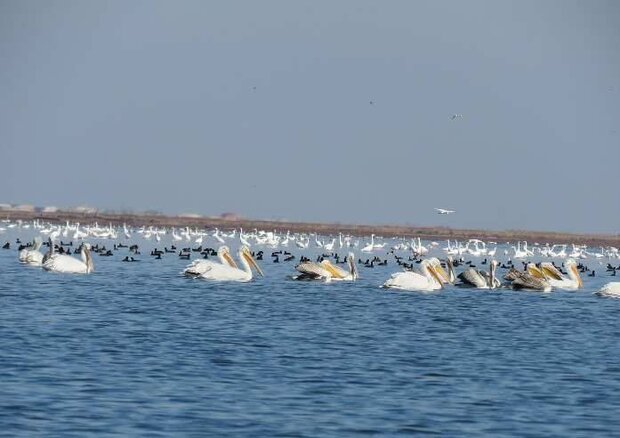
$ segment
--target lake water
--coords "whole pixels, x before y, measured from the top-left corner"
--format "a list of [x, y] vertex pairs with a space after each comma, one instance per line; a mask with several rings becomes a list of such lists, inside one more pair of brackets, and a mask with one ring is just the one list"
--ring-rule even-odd
[[[585, 288], [578, 292], [535, 293], [506, 290], [487, 292], [450, 288], [432, 294], [386, 291], [377, 286], [399, 269], [391, 259], [387, 267], [361, 268], [359, 282], [322, 284], [290, 281], [295, 262], [273, 264], [267, 248], [261, 266], [267, 276], [245, 284], [222, 284], [184, 278], [179, 273], [188, 262], [171, 253], [156, 261], [147, 254], [153, 245], [162, 248], [171, 241], [143, 244], [139, 263], [122, 263], [126, 248], [109, 257], [94, 256], [96, 272], [90, 275], [56, 275], [18, 264], [13, 232], [3, 233], [0, 242], [11, 240], [13, 249], [0, 251], [0, 433], [9, 436], [323, 436], [435, 434], [445, 436], [608, 436], [620, 434], [620, 300], [598, 298], [591, 293], [610, 279], [596, 260], [585, 261], [597, 269], [598, 277], [584, 277]], [[297, 256], [303, 252], [293, 247], [288, 249]], [[315, 256], [316, 249], [302, 253]]]

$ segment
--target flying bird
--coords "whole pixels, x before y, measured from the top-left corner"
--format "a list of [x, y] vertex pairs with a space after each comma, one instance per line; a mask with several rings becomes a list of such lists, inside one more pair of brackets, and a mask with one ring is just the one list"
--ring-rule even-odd
[[458, 118], [463, 118], [463, 115], [461, 114], [453, 114], [450, 118], [450, 120], [454, 120]]
[[455, 213], [455, 210], [444, 209], [440, 208], [435, 208], [438, 214], [442, 215], [446, 215], [450, 214]]

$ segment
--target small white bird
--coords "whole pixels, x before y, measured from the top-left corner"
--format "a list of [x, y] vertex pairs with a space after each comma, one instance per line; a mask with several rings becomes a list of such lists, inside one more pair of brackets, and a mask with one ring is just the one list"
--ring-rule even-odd
[[438, 214], [442, 215], [446, 215], [455, 213], [457, 211], [453, 210], [439, 208], [435, 208]]
[[458, 118], [463, 118], [463, 115], [461, 114], [453, 114], [450, 118], [450, 120], [454, 120]]

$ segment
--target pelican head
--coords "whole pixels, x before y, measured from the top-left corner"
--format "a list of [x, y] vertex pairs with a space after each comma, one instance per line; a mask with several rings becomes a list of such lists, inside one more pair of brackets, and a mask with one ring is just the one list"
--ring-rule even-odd
[[352, 280], [356, 281], [359, 277], [359, 276], [357, 268], [355, 261], [355, 256], [353, 252], [349, 252], [348, 255], [347, 262], [348, 262]]
[[436, 275], [440, 277], [440, 284], [449, 283], [450, 283], [450, 278], [449, 276], [441, 266], [441, 262], [435, 257], [433, 257], [429, 259], [428, 258], [430, 267], [432, 267], [435, 274]]
[[230, 254], [229, 246], [223, 245], [218, 248], [217, 255], [220, 260], [223, 264], [227, 264], [232, 267], [236, 268], [238, 267], [236, 263]]
[[86, 242], [82, 244], [82, 248], [81, 251], [83, 260], [87, 267], [86, 272], [89, 273], [94, 272], [94, 264], [92, 259], [91, 250], [91, 246], [90, 244]]
[[573, 259], [568, 259], [565, 263], [565, 267], [569, 275], [573, 279], [577, 281], [577, 285], [578, 289], [583, 287], [583, 283], [578, 271], [576, 261]]
[[431, 260], [433, 259], [426, 259], [421, 262], [421, 266], [422, 270], [428, 272], [437, 282], [442, 289], [443, 287], [443, 280], [438, 273], [433, 265], [432, 261]]
[[252, 257], [251, 253], [249, 249], [246, 245], [244, 245], [240, 247], [239, 252], [239, 257], [246, 260], [249, 265], [256, 270], [258, 274], [264, 277], [264, 273]]

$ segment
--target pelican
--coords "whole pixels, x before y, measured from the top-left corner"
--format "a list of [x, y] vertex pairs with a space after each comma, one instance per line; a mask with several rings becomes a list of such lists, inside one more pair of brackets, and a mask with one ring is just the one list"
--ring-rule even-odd
[[198, 277], [205, 273], [212, 268], [213, 265], [226, 265], [234, 268], [238, 268], [237, 264], [231, 256], [229, 246], [223, 245], [218, 248], [217, 256], [221, 263], [219, 263], [209, 260], [201, 259], [195, 260], [189, 265], [186, 268], [183, 272], [184, 275], [191, 277]]
[[329, 260], [324, 260], [320, 263], [310, 262], [301, 263], [294, 268], [301, 273], [294, 277], [295, 280], [321, 280], [326, 282], [337, 281], [353, 281], [358, 280], [359, 276], [355, 262], [355, 255], [351, 252], [347, 256], [347, 261], [349, 268], [348, 272], [338, 266], [333, 265]]
[[541, 272], [532, 264], [528, 264], [527, 272], [520, 272], [513, 268], [504, 276], [505, 280], [511, 281], [512, 288], [518, 290], [524, 289], [529, 290], [536, 290], [546, 292], [551, 292], [551, 286], [544, 278]]
[[42, 244], [42, 241], [40, 237], [36, 237], [33, 239], [33, 243], [32, 247], [22, 249], [19, 253], [18, 257], [20, 262], [26, 264], [36, 266], [41, 266], [43, 259], [43, 254], [39, 250]]
[[491, 260], [489, 267], [489, 273], [469, 267], [457, 276], [462, 281], [462, 285], [474, 287], [480, 289], [495, 289], [501, 285], [500, 281], [496, 278], [495, 274], [497, 265], [498, 264], [496, 260]]
[[64, 254], [52, 254], [48, 259], [43, 262], [43, 269], [50, 271], [62, 273], [82, 273], [86, 274], [94, 272], [94, 266], [90, 250], [91, 246], [87, 243], [83, 243], [81, 250], [81, 260]]
[[576, 263], [574, 259], [568, 259], [565, 263], [565, 265], [569, 278], [564, 277], [552, 263], [546, 262], [541, 263], [540, 269], [548, 283], [555, 288], [566, 290], [575, 290], [583, 287], [583, 284], [577, 269]]
[[[252, 280], [252, 267], [262, 276], [265, 276], [257, 263], [253, 260], [248, 246], [241, 246], [238, 253], [243, 269], [231, 265], [232, 258], [227, 264], [221, 263], [212, 263], [204, 265], [201, 264], [204, 270], [193, 275], [187, 271], [191, 270], [191, 266], [184, 271], [186, 275], [190, 275], [209, 280], [247, 282]], [[226, 260], [231, 256], [223, 255]]]
[[433, 291], [443, 288], [442, 280], [429, 260], [423, 260], [420, 265], [422, 273], [407, 271], [395, 273], [381, 286], [385, 288], [391, 288], [410, 291]]
[[620, 282], [611, 282], [604, 286], [598, 291], [594, 293], [597, 295], [603, 297], [620, 298]]

